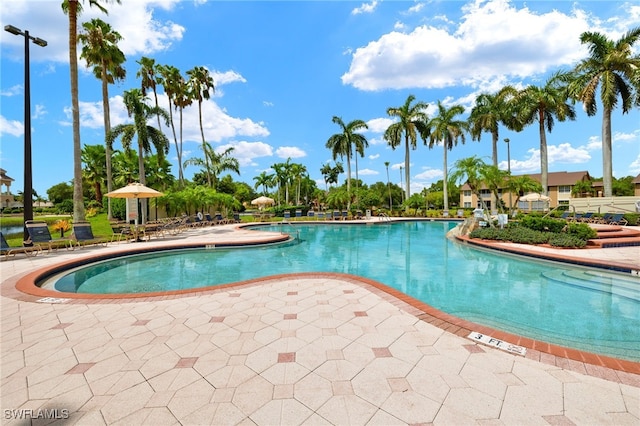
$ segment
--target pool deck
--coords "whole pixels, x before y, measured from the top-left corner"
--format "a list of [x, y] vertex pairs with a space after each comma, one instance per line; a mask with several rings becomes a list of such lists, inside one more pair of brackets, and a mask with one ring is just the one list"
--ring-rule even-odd
[[[640, 363], [612, 359], [524, 339], [453, 318], [377, 282], [343, 274], [299, 274], [283, 275], [206, 290], [116, 298], [48, 298], [53, 294], [29, 286], [38, 271], [83, 259], [94, 259], [120, 252], [154, 250], [158, 248], [265, 242], [280, 236], [226, 225], [189, 230], [177, 236], [143, 242], [86, 247], [72, 251], [62, 249], [32, 258], [22, 254], [1, 262], [1, 374], [0, 401], [4, 424], [24, 424], [25, 419], [40, 417], [34, 424], [48, 424], [46, 417], [56, 417], [65, 424], [97, 425], [102, 424], [256, 424], [260, 425], [291, 424], [453, 424], [552, 424], [640, 424]], [[568, 250], [501, 244], [501, 249], [528, 250], [530, 255], [556, 256], [640, 270], [640, 247]], [[469, 329], [527, 348], [525, 356], [512, 354], [468, 339]]]

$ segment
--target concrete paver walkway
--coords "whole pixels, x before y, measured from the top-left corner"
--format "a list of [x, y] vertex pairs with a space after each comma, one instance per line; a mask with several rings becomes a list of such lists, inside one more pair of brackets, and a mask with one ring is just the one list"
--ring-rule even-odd
[[[282, 277], [179, 296], [105, 301], [75, 300], [64, 303], [37, 302], [37, 297], [20, 295], [13, 287], [18, 279], [35, 268], [84, 256], [133, 248], [135, 243], [67, 252], [60, 250], [50, 255], [2, 261], [1, 363], [3, 424], [24, 424], [24, 418], [40, 416], [36, 424], [46, 424], [45, 416], [64, 419], [64, 424], [189, 424], [350, 424], [640, 424], [640, 375], [590, 368], [591, 375], [568, 362], [563, 364], [543, 355], [534, 360], [484, 346], [420, 320], [410, 305], [355, 278], [317, 275]], [[253, 231], [216, 227], [189, 231], [189, 242], [257, 238]], [[137, 246], [168, 245], [170, 240], [154, 240]]]

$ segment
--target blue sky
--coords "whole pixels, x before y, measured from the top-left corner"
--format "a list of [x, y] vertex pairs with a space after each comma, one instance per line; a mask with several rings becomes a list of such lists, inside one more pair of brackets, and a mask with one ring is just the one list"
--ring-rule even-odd
[[[402, 105], [410, 94], [434, 107], [439, 99], [446, 105], [461, 104], [466, 107], [465, 119], [480, 92], [494, 92], [506, 84], [521, 86], [544, 83], [551, 72], [569, 68], [588, 54], [578, 39], [583, 31], [599, 31], [615, 39], [640, 22], [640, 4], [632, 1], [371, 1], [210, 1], [138, 0], [108, 5], [108, 16], [86, 6], [78, 24], [97, 17], [107, 22], [125, 38], [119, 45], [127, 57], [127, 80], [109, 87], [112, 126], [128, 121], [122, 102], [123, 91], [139, 86], [137, 61], [143, 55], [180, 69], [184, 73], [195, 66], [206, 66], [215, 78], [216, 95], [203, 106], [206, 139], [220, 150], [233, 146], [241, 165], [241, 174], [232, 178], [254, 184], [253, 177], [288, 159], [305, 165], [310, 175], [324, 189], [320, 167], [332, 158], [325, 141], [341, 129], [331, 121], [335, 114], [347, 122], [358, 118], [368, 123], [368, 149], [358, 161], [359, 176], [365, 183], [386, 182], [385, 161], [391, 162], [391, 181], [400, 184], [400, 167], [404, 165], [404, 148], [390, 149], [381, 136], [391, 122], [385, 110]], [[34, 189], [43, 197], [50, 186], [73, 179], [68, 52], [68, 20], [61, 10], [61, 0], [4, 0], [0, 5], [0, 25], [13, 25], [48, 41], [48, 47], [30, 46]], [[23, 188], [23, 160], [24, 38], [1, 31], [0, 164], [15, 181], [10, 190], [15, 194]], [[601, 139], [601, 114], [588, 118], [577, 103], [577, 121], [558, 123], [547, 137], [550, 172], [588, 170], [594, 177], [602, 174]], [[613, 169], [615, 177], [640, 174], [640, 113], [637, 109], [624, 116], [618, 108], [613, 115]], [[509, 137], [512, 174], [540, 173], [539, 138], [536, 124], [517, 134], [500, 128], [499, 160], [501, 168], [507, 169], [507, 147], [501, 140]], [[101, 83], [80, 63], [81, 142], [90, 145], [103, 143]], [[441, 145], [431, 150], [421, 144], [411, 155], [412, 194], [442, 178], [443, 154]], [[200, 155], [200, 138], [196, 104], [184, 113], [184, 159]], [[485, 133], [479, 142], [468, 140], [449, 152], [449, 169], [457, 159], [477, 155], [491, 162], [491, 136]], [[173, 141], [170, 156], [175, 176], [178, 172]], [[184, 170], [190, 179], [198, 169], [192, 165]], [[166, 97], [160, 96], [161, 106], [168, 108]]]

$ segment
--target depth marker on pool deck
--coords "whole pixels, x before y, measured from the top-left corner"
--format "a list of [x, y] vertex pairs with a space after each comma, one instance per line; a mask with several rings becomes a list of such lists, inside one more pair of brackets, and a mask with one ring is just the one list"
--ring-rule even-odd
[[56, 303], [54, 304], [66, 303], [72, 299], [65, 298], [61, 298], [47, 297], [46, 298], [38, 299], [37, 302], [42, 303]]
[[516, 345], [488, 336], [482, 334], [477, 332], [472, 331], [467, 337], [470, 339], [492, 347], [494, 347], [517, 355], [526, 356], [526, 348]]

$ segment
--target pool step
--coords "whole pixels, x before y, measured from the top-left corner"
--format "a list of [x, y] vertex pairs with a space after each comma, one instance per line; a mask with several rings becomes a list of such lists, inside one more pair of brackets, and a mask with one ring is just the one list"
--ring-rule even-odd
[[551, 270], [540, 273], [542, 276], [552, 281], [568, 285], [585, 288], [605, 293], [610, 293], [637, 301], [640, 301], [640, 278], [628, 277], [619, 275], [588, 271], [574, 270], [576, 271]]
[[597, 237], [589, 240], [588, 245], [592, 247], [604, 248], [633, 246], [640, 246], [640, 230], [617, 225], [597, 225], [593, 227], [597, 232]]

